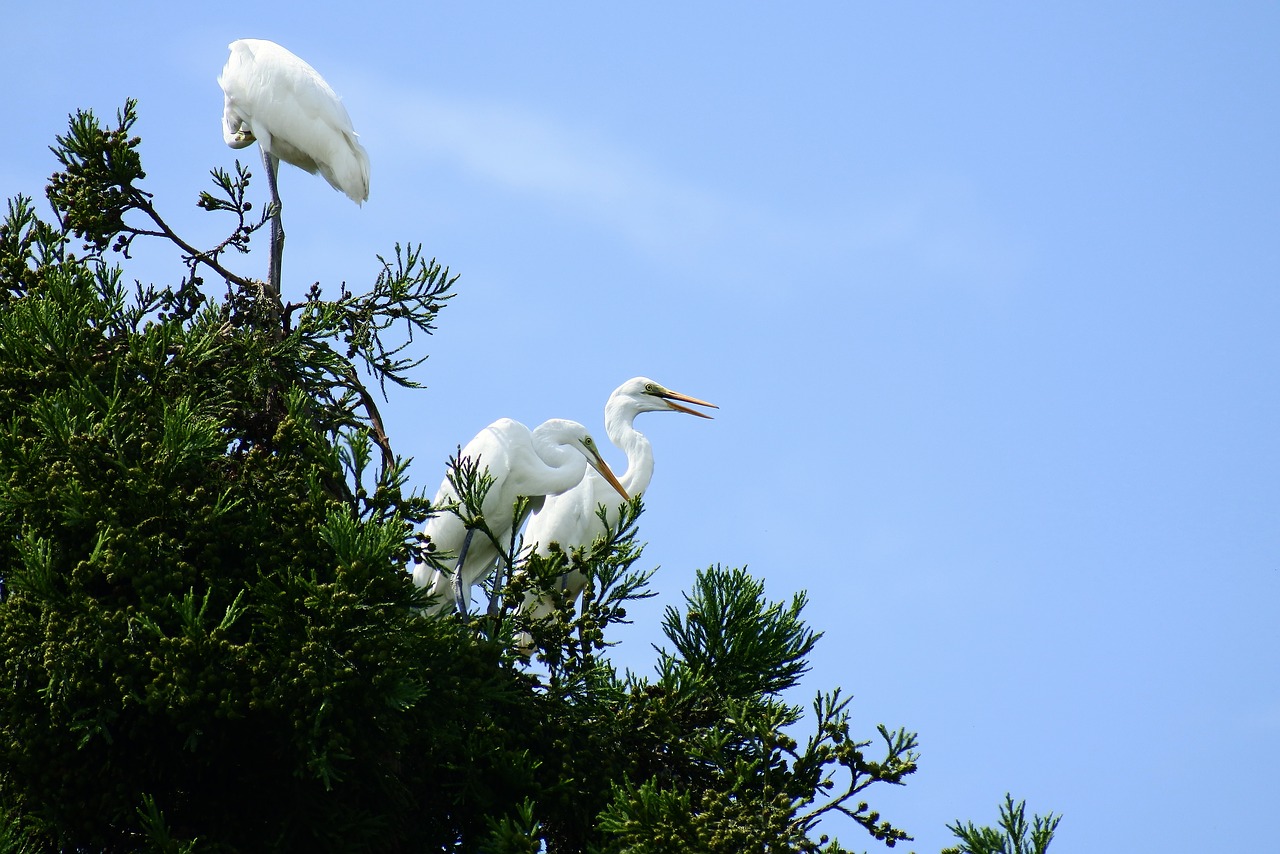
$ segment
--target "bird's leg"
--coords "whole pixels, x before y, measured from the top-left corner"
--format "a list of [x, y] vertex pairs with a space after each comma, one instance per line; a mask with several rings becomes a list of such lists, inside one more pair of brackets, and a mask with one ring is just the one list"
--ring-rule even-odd
[[508, 563], [506, 559], [499, 557], [494, 575], [494, 582], [489, 607], [487, 612], [489, 617], [497, 617], [501, 599], [501, 590], [504, 580]]
[[457, 609], [460, 614], [465, 615], [469, 608], [469, 598], [463, 584], [462, 575], [463, 566], [470, 543], [475, 532], [475, 528], [469, 528], [460, 549], [453, 580], [453, 590]]
[[531, 514], [541, 509], [545, 502], [545, 496], [518, 496], [513, 507], [513, 515], [516, 521], [512, 529], [508, 552], [504, 552], [502, 546], [495, 541], [499, 554], [494, 574], [495, 579], [487, 615], [495, 619], [500, 611], [502, 586], [506, 578], [514, 574], [514, 562], [518, 554], [517, 544], [520, 532]]
[[284, 238], [281, 216], [281, 204], [277, 184], [277, 175], [279, 159], [263, 148], [261, 152], [266, 171], [268, 183], [274, 208], [271, 226], [271, 240], [268, 279], [269, 288], [278, 301], [281, 295], [281, 268]]

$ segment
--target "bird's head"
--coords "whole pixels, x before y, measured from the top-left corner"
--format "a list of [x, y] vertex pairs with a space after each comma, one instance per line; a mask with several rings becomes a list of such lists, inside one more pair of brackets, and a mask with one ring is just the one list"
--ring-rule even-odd
[[587, 458], [587, 463], [619, 493], [625, 500], [630, 500], [630, 496], [614, 474], [600, 453], [597, 445], [592, 437], [584, 431], [578, 438], [576, 448]]
[[236, 130], [224, 132], [224, 139], [229, 147], [236, 149], [243, 149], [253, 144], [257, 139], [247, 124], [241, 123]]
[[611, 402], [615, 398], [623, 401], [623, 405], [633, 408], [636, 413], [655, 411], [675, 411], [709, 419], [714, 416], [685, 406], [680, 402], [718, 409], [716, 405], [669, 389], [646, 377], [636, 377], [623, 384], [614, 392]]

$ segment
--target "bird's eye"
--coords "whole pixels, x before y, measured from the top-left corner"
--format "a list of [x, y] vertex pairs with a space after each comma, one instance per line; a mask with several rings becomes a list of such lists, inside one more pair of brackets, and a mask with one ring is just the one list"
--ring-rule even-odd
[[651, 383], [646, 385], [646, 389], [645, 390], [647, 394], [656, 395], [661, 394], [664, 390], [663, 388], [655, 384]]

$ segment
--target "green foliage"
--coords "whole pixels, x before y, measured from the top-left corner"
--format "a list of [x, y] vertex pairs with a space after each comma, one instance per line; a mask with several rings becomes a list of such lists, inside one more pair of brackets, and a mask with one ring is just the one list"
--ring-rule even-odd
[[1000, 816], [997, 829], [988, 826], [980, 827], [971, 822], [963, 824], [958, 821], [947, 826], [961, 842], [960, 846], [944, 849], [943, 854], [1045, 854], [1053, 838], [1061, 818], [1051, 813], [1044, 816], [1034, 815], [1029, 825], [1025, 816], [1025, 800], [1014, 803], [1011, 794], [1006, 793], [1005, 802], [1000, 807]]
[[24, 829], [18, 817], [8, 809], [0, 805], [0, 854], [26, 854], [37, 851], [37, 846], [31, 832]]
[[79, 112], [72, 117], [67, 135], [58, 137], [56, 146], [51, 148], [63, 169], [50, 180], [48, 195], [54, 209], [62, 214], [64, 227], [85, 240], [86, 248], [105, 249], [115, 240], [115, 248], [124, 251], [131, 239], [123, 221], [124, 214], [138, 206], [135, 182], [145, 178], [137, 148], [141, 139], [130, 134], [137, 117], [134, 102], [129, 101], [117, 117], [118, 128], [105, 130], [91, 112]]
[[499, 820], [489, 820], [490, 834], [481, 848], [487, 854], [539, 854], [543, 849], [543, 827], [534, 819], [534, 806], [532, 801], [526, 800], [517, 807], [516, 814], [504, 816]]
[[[369, 298], [345, 294], [332, 306], [313, 293], [291, 329], [283, 306], [262, 305], [259, 289], [229, 280], [227, 301], [207, 300], [193, 275], [175, 288], [123, 290], [120, 273], [96, 253], [149, 232], [128, 225], [129, 216], [147, 210], [129, 103], [116, 130], [103, 130], [90, 113], [76, 114], [57, 152], [64, 169], [51, 180], [49, 195], [63, 226], [41, 222], [25, 198], [13, 200], [0, 230], [0, 408], [0, 571], [9, 593], [0, 609], [0, 792], [11, 825], [46, 846], [131, 851], [141, 837], [164, 849], [199, 848], [338, 847], [377, 837], [450, 840], [481, 816], [417, 821], [417, 794], [435, 794], [433, 762], [492, 768], [491, 747], [462, 725], [514, 703], [522, 679], [452, 626], [415, 617], [421, 596], [403, 571], [426, 500], [404, 494], [405, 464], [387, 453], [376, 477], [365, 475], [377, 424], [342, 346], [379, 379], [395, 378], [400, 363], [384, 358], [388, 293], [396, 297], [395, 322], [426, 333], [452, 280], [412, 249], [397, 268], [384, 264]], [[67, 244], [74, 232], [92, 253], [77, 259]], [[440, 736], [425, 750], [418, 743], [433, 726]], [[440, 725], [461, 708], [473, 717]], [[335, 318], [363, 317], [338, 330]]]
[[886, 752], [881, 760], [869, 760], [864, 752], [872, 743], [851, 738], [848, 702], [838, 691], [818, 695], [813, 705], [816, 728], [803, 747], [787, 731], [802, 720], [801, 710], [780, 700], [779, 693], [792, 686], [803, 669], [802, 657], [818, 639], [799, 619], [804, 597], [795, 597], [789, 607], [764, 600], [762, 584], [741, 570], [713, 567], [700, 573], [682, 615], [669, 608], [663, 627], [679, 654], [661, 654], [657, 681], [630, 678], [628, 699], [619, 712], [633, 767], [626, 780], [614, 784], [612, 800], [601, 816], [601, 827], [610, 837], [607, 851], [747, 851], [842, 852], [837, 842], [811, 838], [821, 817], [829, 813], [846, 814], [887, 845], [911, 838], [861, 802], [851, 805], [853, 799], [874, 783], [899, 784], [916, 769], [915, 734], [878, 727]]
[[39, 289], [39, 284], [62, 259], [64, 240], [56, 227], [40, 220], [28, 198], [19, 196], [7, 202], [7, 214], [0, 224], [0, 285], [0, 309], [7, 307], [14, 297]]
[[148, 794], [142, 797], [143, 805], [137, 809], [140, 826], [150, 849], [158, 854], [190, 854], [197, 850], [198, 839], [182, 841], [173, 837], [161, 811], [153, 797]]
[[717, 569], [699, 576], [695, 598], [686, 595], [687, 612], [682, 619], [674, 607], [667, 607], [662, 628], [679, 652], [680, 663], [691, 673], [708, 681], [713, 689], [730, 697], [746, 697], [758, 694], [777, 694], [793, 686], [808, 668], [806, 659], [820, 636], [808, 630], [798, 618], [806, 602], [805, 593], [796, 594], [788, 607], [764, 605], [763, 584], [740, 569], [724, 572]]

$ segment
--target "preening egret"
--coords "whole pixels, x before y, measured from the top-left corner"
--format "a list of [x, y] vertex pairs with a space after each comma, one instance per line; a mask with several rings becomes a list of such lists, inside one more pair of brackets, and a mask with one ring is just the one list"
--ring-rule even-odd
[[[681, 405], [678, 401], [718, 409], [714, 404], [672, 391], [645, 377], [636, 377], [625, 382], [612, 392], [605, 406], [606, 433], [614, 444], [625, 452], [628, 462], [627, 470], [618, 478], [625, 490], [632, 495], [643, 493], [650, 483], [654, 468], [654, 458], [649, 439], [633, 427], [634, 417], [643, 412], [675, 411], [710, 419], [710, 415]], [[567, 554], [575, 547], [589, 546], [606, 531], [597, 514], [598, 505], [604, 504], [610, 525], [617, 524], [619, 504], [601, 479], [588, 472], [577, 486], [558, 495], [548, 496], [542, 507], [535, 512], [525, 531], [524, 540], [539, 553], [545, 554], [550, 543], [558, 542]], [[575, 570], [561, 578], [562, 589], [571, 597], [577, 597], [585, 584], [585, 575]], [[550, 612], [551, 603], [529, 597], [521, 609], [539, 618]]]
[[[520, 423], [504, 417], [485, 428], [460, 451], [459, 459], [471, 459], [494, 479], [481, 505], [484, 522], [494, 537], [468, 530], [460, 518], [450, 511], [441, 512], [429, 519], [424, 530], [438, 550], [459, 556], [453, 573], [438, 572], [426, 564], [416, 565], [413, 581], [439, 595], [434, 610], [438, 612], [455, 606], [464, 611], [469, 607], [469, 588], [485, 579], [508, 547], [517, 524], [513, 506], [520, 495], [536, 500], [571, 489], [582, 480], [588, 464], [625, 499], [629, 496], [600, 454], [598, 448], [584, 426], [574, 421], [551, 419], [532, 430]], [[441, 485], [433, 505], [438, 507], [459, 501], [459, 496], [447, 476]]]
[[310, 65], [277, 43], [260, 39], [240, 39], [229, 44], [230, 56], [218, 81], [225, 94], [223, 125], [224, 140], [231, 148], [240, 149], [259, 142], [275, 212], [272, 221], [272, 239], [269, 278], [272, 289], [278, 294], [284, 235], [280, 219], [280, 200], [275, 177], [280, 159], [313, 174], [318, 171], [334, 187], [361, 205], [369, 195], [369, 161], [366, 151], [359, 143], [347, 110], [336, 93]]

